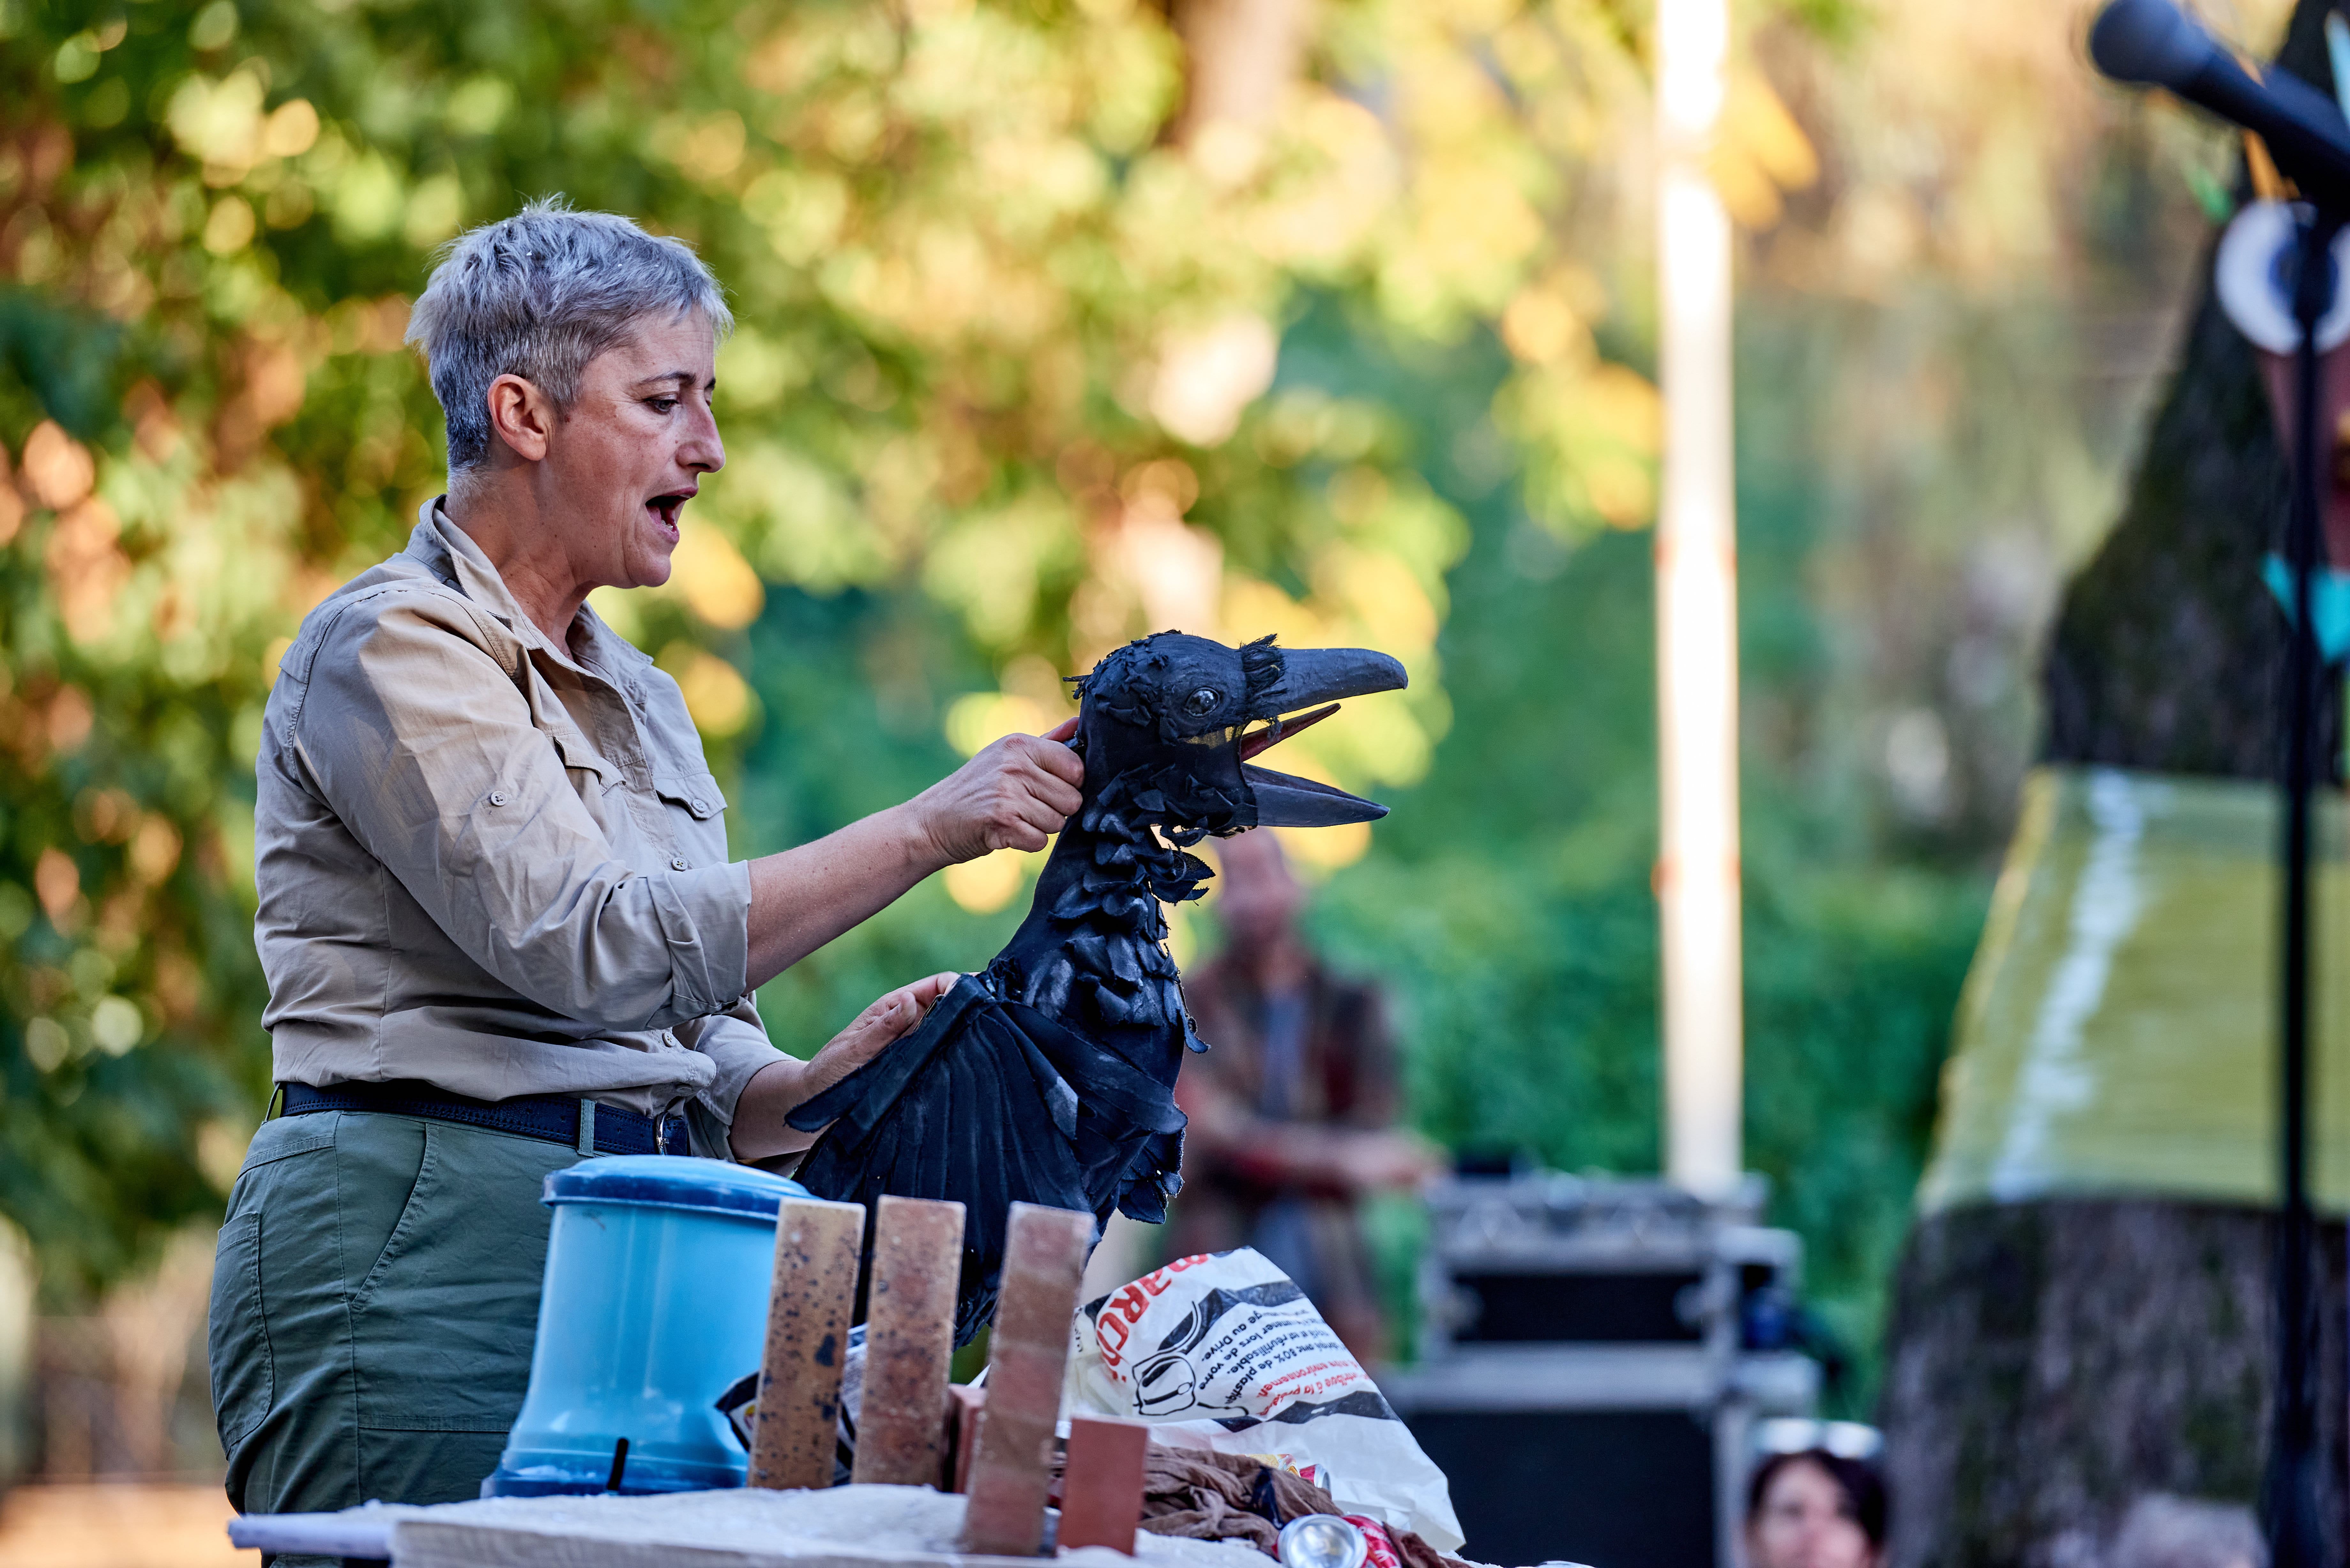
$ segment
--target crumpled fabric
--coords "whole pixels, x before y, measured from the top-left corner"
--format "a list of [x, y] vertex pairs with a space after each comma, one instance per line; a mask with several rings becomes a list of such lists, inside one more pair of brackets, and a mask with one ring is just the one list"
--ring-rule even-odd
[[[1142, 1529], [1154, 1533], [1196, 1539], [1243, 1541], [1276, 1559], [1280, 1524], [1307, 1514], [1339, 1514], [1343, 1511], [1326, 1490], [1292, 1472], [1243, 1456], [1152, 1446], [1145, 1457]], [[1388, 1532], [1406, 1568], [1461, 1568], [1460, 1563], [1439, 1552], [1414, 1532], [1392, 1529]]]

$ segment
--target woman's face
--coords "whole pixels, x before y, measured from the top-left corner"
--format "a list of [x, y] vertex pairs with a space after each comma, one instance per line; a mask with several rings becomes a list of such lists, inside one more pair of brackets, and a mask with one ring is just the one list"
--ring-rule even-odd
[[1773, 1478], [1748, 1530], [1750, 1568], [1876, 1568], [1879, 1554], [1853, 1514], [1842, 1488], [1824, 1467], [1807, 1459], [1785, 1463]]
[[549, 453], [567, 525], [566, 548], [577, 578], [589, 586], [646, 587], [666, 582], [680, 534], [680, 514], [702, 476], [722, 467], [725, 458], [711, 406], [714, 384], [715, 336], [708, 320], [694, 313], [641, 323], [628, 338], [593, 358], [583, 372], [578, 396], [562, 417], [559, 435]]

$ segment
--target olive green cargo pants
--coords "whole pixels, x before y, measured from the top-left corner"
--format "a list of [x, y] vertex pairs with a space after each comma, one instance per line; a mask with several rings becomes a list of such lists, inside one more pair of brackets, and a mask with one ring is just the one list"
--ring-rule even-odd
[[323, 1112], [267, 1121], [257, 1133], [234, 1188], [219, 1241], [210, 1314], [209, 1358], [230, 1501], [243, 1512], [333, 1511], [374, 1499], [416, 1504], [473, 1499], [496, 1463], [526, 1388], [551, 1216], [539, 1201], [544, 1177], [580, 1158], [563, 1145], [450, 1123], [380, 1113]]

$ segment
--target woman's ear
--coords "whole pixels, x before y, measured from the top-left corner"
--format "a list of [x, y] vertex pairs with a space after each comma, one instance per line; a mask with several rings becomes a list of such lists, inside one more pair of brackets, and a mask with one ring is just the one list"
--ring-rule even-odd
[[518, 457], [530, 462], [544, 461], [550, 450], [553, 431], [559, 418], [551, 400], [534, 383], [517, 375], [506, 374], [495, 379], [486, 391], [487, 412], [495, 433]]

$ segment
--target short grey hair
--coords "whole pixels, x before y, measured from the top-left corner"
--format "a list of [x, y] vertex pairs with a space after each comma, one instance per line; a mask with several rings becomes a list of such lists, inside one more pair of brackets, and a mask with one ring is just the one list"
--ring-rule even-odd
[[582, 374], [593, 357], [627, 338], [635, 322], [648, 316], [700, 312], [723, 339], [734, 325], [720, 285], [693, 250], [678, 239], [651, 235], [629, 219], [611, 213], [571, 211], [560, 195], [533, 201], [515, 216], [466, 232], [445, 245], [411, 317], [405, 338], [426, 352], [432, 389], [445, 413], [449, 470], [465, 472], [485, 461], [492, 435], [485, 394], [498, 376], [512, 374], [531, 381], [566, 410], [577, 398]]

